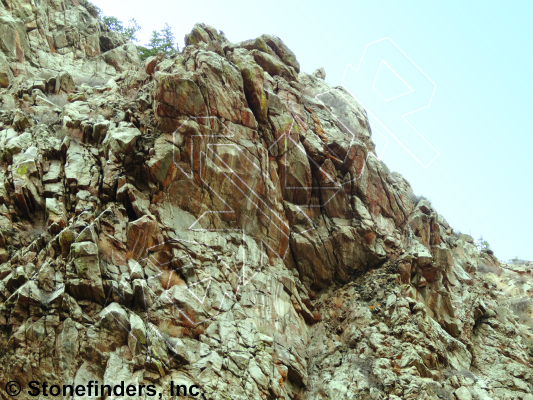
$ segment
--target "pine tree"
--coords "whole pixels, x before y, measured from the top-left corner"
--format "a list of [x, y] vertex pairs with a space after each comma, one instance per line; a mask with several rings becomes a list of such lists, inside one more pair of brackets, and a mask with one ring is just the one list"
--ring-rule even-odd
[[120, 33], [126, 36], [127, 39], [133, 42], [138, 42], [137, 33], [142, 29], [135, 19], [130, 20], [127, 27], [125, 29], [122, 22], [117, 18], [113, 16], [102, 16], [102, 23], [108, 27], [112, 31]]
[[488, 241], [484, 240], [483, 236], [480, 236], [476, 243], [477, 248], [481, 251], [482, 250], [486, 249], [490, 249], [490, 243], [489, 245]]
[[[174, 56], [179, 50], [175, 42], [175, 38], [171, 28], [166, 22], [164, 26], [160, 31], [153, 31], [149, 40], [146, 46], [137, 46], [141, 59], [144, 60], [161, 52], [168, 56]], [[112, 31], [121, 33], [126, 36], [126, 38], [132, 42], [138, 42], [137, 34], [141, 29], [141, 28], [135, 19], [130, 20], [127, 27], [125, 29], [121, 20], [113, 16], [101, 16], [103, 24], [107, 26]], [[98, 11], [101, 15], [101, 10]]]
[[135, 19], [133, 19], [129, 21], [129, 23], [128, 27], [123, 30], [124, 35], [132, 42], [138, 42], [137, 34], [141, 29], [140, 25], [139, 25]]
[[137, 46], [138, 49], [141, 56], [141, 60], [144, 60], [152, 56], [156, 56], [160, 52], [161, 52], [168, 56], [171, 56], [177, 53], [178, 50], [175, 44], [175, 38], [170, 26], [166, 23], [164, 27], [161, 31], [153, 31], [149, 41], [146, 46]]
[[103, 16], [102, 19], [103, 24], [107, 26], [109, 29], [113, 31], [122, 33], [124, 29], [121, 21], [117, 18], [113, 16]]
[[156, 56], [160, 50], [161, 45], [163, 40], [160, 33], [154, 30], [151, 35], [150, 39], [146, 47], [142, 46], [137, 47], [141, 56], [141, 60], [144, 60], [152, 56]]
[[166, 22], [164, 27], [161, 31], [161, 39], [160, 50], [166, 54], [169, 55], [175, 54], [177, 50], [174, 48], [175, 44], [175, 38], [170, 26]]

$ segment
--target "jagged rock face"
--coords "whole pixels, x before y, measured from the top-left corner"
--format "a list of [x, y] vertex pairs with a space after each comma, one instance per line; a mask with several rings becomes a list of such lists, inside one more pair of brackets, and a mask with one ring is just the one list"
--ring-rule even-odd
[[[531, 337], [524, 320], [529, 311], [529, 278], [525, 271], [507, 268], [488, 252], [479, 252], [470, 236], [457, 234], [427, 201], [415, 198], [407, 181], [376, 159], [365, 111], [341, 88], [331, 89], [324, 81], [324, 70], [311, 75], [300, 71], [296, 58], [280, 39], [269, 35], [240, 43], [230, 43], [221, 32], [199, 23], [186, 38], [187, 48], [173, 58], [153, 57], [141, 65], [127, 44], [116, 48], [123, 39], [102, 31], [90, 8], [63, 3], [47, 11], [12, 26], [45, 26], [59, 38], [73, 31], [50, 23], [60, 15], [92, 18], [84, 47], [67, 41], [62, 54], [79, 54], [79, 64], [63, 62], [53, 81], [29, 88], [25, 79], [47, 69], [45, 64], [31, 65], [32, 44], [18, 63], [29, 69], [2, 91], [0, 194], [0, 384], [17, 379], [25, 389], [32, 380], [54, 384], [86, 384], [90, 379], [105, 384], [153, 384], [164, 399], [171, 398], [170, 384], [196, 386], [206, 399], [428, 399], [532, 399]], [[113, 69], [114, 79], [95, 87], [75, 81], [76, 69], [90, 61]], [[12, 72], [11, 53], [2, 48]], [[50, 95], [63, 93], [63, 105]], [[14, 15], [4, 4], [4, 15]]]
[[83, 6], [76, 0], [46, 0], [40, 1], [18, 0], [0, 1], [0, 88], [6, 88], [20, 83], [23, 78], [29, 81], [20, 87], [28, 91], [38, 88], [44, 91], [49, 86], [54, 86], [58, 71], [64, 71], [81, 80], [101, 80], [109, 78], [139, 62], [139, 58], [134, 45], [128, 42], [121, 36], [101, 24], [96, 7], [85, 1]]

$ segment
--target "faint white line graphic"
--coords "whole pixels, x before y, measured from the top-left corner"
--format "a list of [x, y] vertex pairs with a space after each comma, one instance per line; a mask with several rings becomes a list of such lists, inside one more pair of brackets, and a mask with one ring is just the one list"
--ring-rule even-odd
[[[367, 44], [357, 67], [348, 64], [342, 79], [342, 85], [366, 110], [381, 128], [395, 139], [422, 167], [427, 168], [440, 154], [422, 134], [405, 118], [430, 106], [437, 86], [417, 64], [388, 37]], [[405, 93], [387, 98], [376, 89], [375, 85], [384, 64], [409, 90]], [[396, 64], [394, 69], [384, 58], [386, 57], [393, 58]], [[414, 99], [415, 94], [420, 94], [419, 98]], [[373, 80], [371, 77], [377, 69]], [[406, 78], [402, 75], [409, 75], [410, 78]], [[373, 123], [372, 130], [376, 129]], [[400, 74], [396, 69], [401, 69]], [[412, 137], [414, 132], [417, 137]]]

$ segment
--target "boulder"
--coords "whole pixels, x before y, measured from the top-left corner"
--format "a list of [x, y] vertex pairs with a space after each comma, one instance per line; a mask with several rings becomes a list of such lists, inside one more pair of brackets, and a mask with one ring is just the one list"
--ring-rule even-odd
[[52, 228], [54, 233], [58, 233], [60, 230], [64, 229], [67, 225], [67, 215], [64, 204], [58, 200], [54, 198], [47, 198], [45, 202], [46, 206], [47, 220], [47, 226]]
[[130, 153], [134, 150], [137, 139], [141, 136], [141, 132], [134, 126], [121, 125], [118, 127], [109, 129], [106, 134], [103, 144], [105, 155], [108, 158], [111, 151], [116, 156]]
[[288, 81], [292, 81], [296, 80], [296, 75], [285, 64], [275, 57], [257, 50], [252, 50], [252, 54], [256, 63], [272, 76], [280, 76], [284, 78]]
[[103, 57], [106, 63], [113, 67], [118, 72], [122, 72], [130, 69], [137, 68], [140, 64], [140, 58], [139, 53], [137, 49], [134, 44], [130, 42], [127, 42], [121, 46], [112, 49], [104, 53]]
[[56, 79], [55, 88], [55, 93], [59, 93], [63, 92], [69, 94], [67, 93], [72, 93], [75, 89], [75, 83], [70, 73], [64, 71], [60, 73]]
[[113, 32], [105, 32], [100, 34], [99, 39], [100, 44], [100, 48], [103, 53], [121, 46], [125, 43], [125, 37], [119, 33], [111, 31]]
[[275, 36], [266, 34], [261, 36], [261, 37], [272, 49], [281, 60], [287, 65], [293, 67], [297, 74], [300, 72], [300, 67], [299, 63], [296, 58], [295, 54], [287, 47], [281, 39]]
[[267, 122], [268, 101], [264, 91], [264, 72], [262, 68], [255, 63], [251, 57], [235, 55], [234, 60], [241, 72], [247, 101], [255, 116], [259, 122]]
[[179, 127], [178, 117], [183, 116], [187, 116], [198, 117], [205, 116], [207, 111], [204, 99], [197, 84], [189, 78], [182, 77], [182, 74], [170, 75], [172, 74], [159, 74], [157, 78], [157, 83], [152, 94], [155, 106], [155, 113], [161, 127], [166, 132], [172, 132]]
[[13, 79], [14, 78], [5, 55], [1, 52], [0, 53], [0, 88], [5, 88], [9, 87], [10, 84]]
[[90, 109], [88, 103], [83, 101], [77, 101], [72, 103], [66, 104], [63, 109], [62, 115], [69, 118], [69, 128], [80, 128], [81, 122], [89, 118]]
[[76, 278], [72, 279], [68, 282], [69, 293], [77, 300], [91, 300], [100, 303], [105, 299], [103, 285], [99, 264], [98, 248], [96, 244], [91, 242], [83, 242], [79, 243], [73, 243], [70, 248], [71, 253], [76, 274]]
[[72, 184], [75, 183], [78, 188], [83, 189], [94, 187], [98, 184], [98, 170], [95, 164], [94, 156], [83, 146], [75, 141], [69, 141], [69, 146], [67, 152], [66, 162], [64, 168], [65, 177], [68, 184]]
[[315, 70], [312, 75], [320, 79], [325, 80], [326, 76], [326, 73], [324, 68], [322, 67]]

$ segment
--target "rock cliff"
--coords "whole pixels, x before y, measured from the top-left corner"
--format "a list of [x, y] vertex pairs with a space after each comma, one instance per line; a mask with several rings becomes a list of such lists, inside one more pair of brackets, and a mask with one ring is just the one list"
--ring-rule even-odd
[[[267, 35], [240, 43], [230, 43], [222, 32], [198, 23], [186, 38], [186, 48], [170, 59], [161, 54], [141, 63], [134, 46], [101, 25], [95, 7], [72, 0], [5, 0], [0, 3], [0, 159], [0, 394], [11, 380], [19, 382], [23, 391], [17, 398], [34, 398], [27, 392], [31, 381], [53, 385], [121, 384], [154, 385], [160, 399], [177, 398], [174, 386], [194, 387], [201, 399], [533, 399], [530, 265], [515, 266], [500, 263], [491, 251], [479, 251], [470, 236], [455, 232], [426, 199], [415, 196], [408, 182], [377, 159], [365, 112], [344, 89], [328, 87], [322, 71], [303, 73], [294, 54], [278, 37]], [[147, 393], [126, 396], [145, 399]]]

